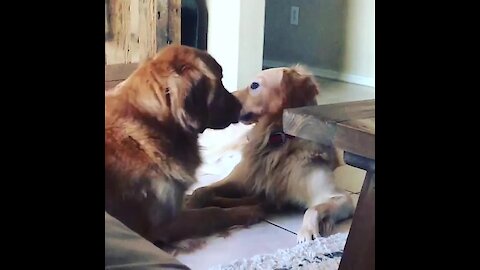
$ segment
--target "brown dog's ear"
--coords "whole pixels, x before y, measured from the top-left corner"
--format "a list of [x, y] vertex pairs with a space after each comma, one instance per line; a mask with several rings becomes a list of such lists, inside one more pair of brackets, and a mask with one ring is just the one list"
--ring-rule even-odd
[[191, 63], [186, 62], [182, 62], [174, 63], [171, 67], [171, 72], [173, 72], [173, 75], [177, 75], [182, 77], [192, 84], [200, 80], [202, 76], [206, 76], [212, 79], [216, 79], [206, 67], [204, 63], [200, 60], [196, 60], [195, 62]]
[[315, 97], [319, 94], [320, 89], [318, 84], [314, 76], [305, 68], [299, 65], [298, 65], [288, 69], [284, 70], [282, 81], [282, 87], [285, 91], [284, 102], [284, 108], [290, 108], [306, 106], [315, 105], [316, 103]]
[[174, 66], [174, 69], [177, 74], [182, 75], [186, 73], [187, 71], [191, 69], [191, 66], [187, 65], [189, 64], [182, 63], [177, 64], [179, 65]]
[[[183, 76], [191, 72], [195, 72], [196, 70], [191, 64], [185, 63], [177, 63], [173, 68], [175, 72], [176, 73], [181, 76]], [[198, 77], [197, 75], [196, 77]]]

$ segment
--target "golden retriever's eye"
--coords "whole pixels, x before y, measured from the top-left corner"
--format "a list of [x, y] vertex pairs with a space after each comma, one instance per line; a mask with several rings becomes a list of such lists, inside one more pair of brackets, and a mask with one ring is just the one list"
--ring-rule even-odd
[[250, 86], [250, 87], [252, 94], [256, 94], [260, 92], [261, 91], [261, 87], [260, 83], [256, 82], [252, 82]]

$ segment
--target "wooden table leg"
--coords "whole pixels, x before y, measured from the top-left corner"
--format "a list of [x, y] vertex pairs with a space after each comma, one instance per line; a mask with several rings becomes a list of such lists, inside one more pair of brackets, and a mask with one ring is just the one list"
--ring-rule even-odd
[[341, 270], [375, 270], [375, 162], [376, 161], [346, 152], [344, 158], [346, 163], [352, 166], [366, 170], [367, 172], [362, 188], [356, 210], [352, 222], [350, 231], [339, 268]]

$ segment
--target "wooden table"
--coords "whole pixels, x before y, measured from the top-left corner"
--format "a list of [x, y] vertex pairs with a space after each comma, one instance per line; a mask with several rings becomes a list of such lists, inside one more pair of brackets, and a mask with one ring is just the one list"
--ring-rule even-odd
[[368, 100], [324, 105], [304, 107], [285, 110], [283, 117], [284, 132], [290, 135], [322, 143], [333, 143], [344, 152], [344, 159], [347, 164], [367, 171], [362, 188], [340, 265], [339, 269], [371, 270], [375, 269], [375, 100]]

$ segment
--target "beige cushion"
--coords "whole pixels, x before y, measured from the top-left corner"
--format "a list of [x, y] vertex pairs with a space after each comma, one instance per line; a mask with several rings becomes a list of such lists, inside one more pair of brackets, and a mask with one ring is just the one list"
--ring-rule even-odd
[[105, 212], [105, 269], [190, 269], [178, 261], [172, 256], [161, 250], [150, 242], [146, 240], [136, 233], [131, 230], [119, 221]]

